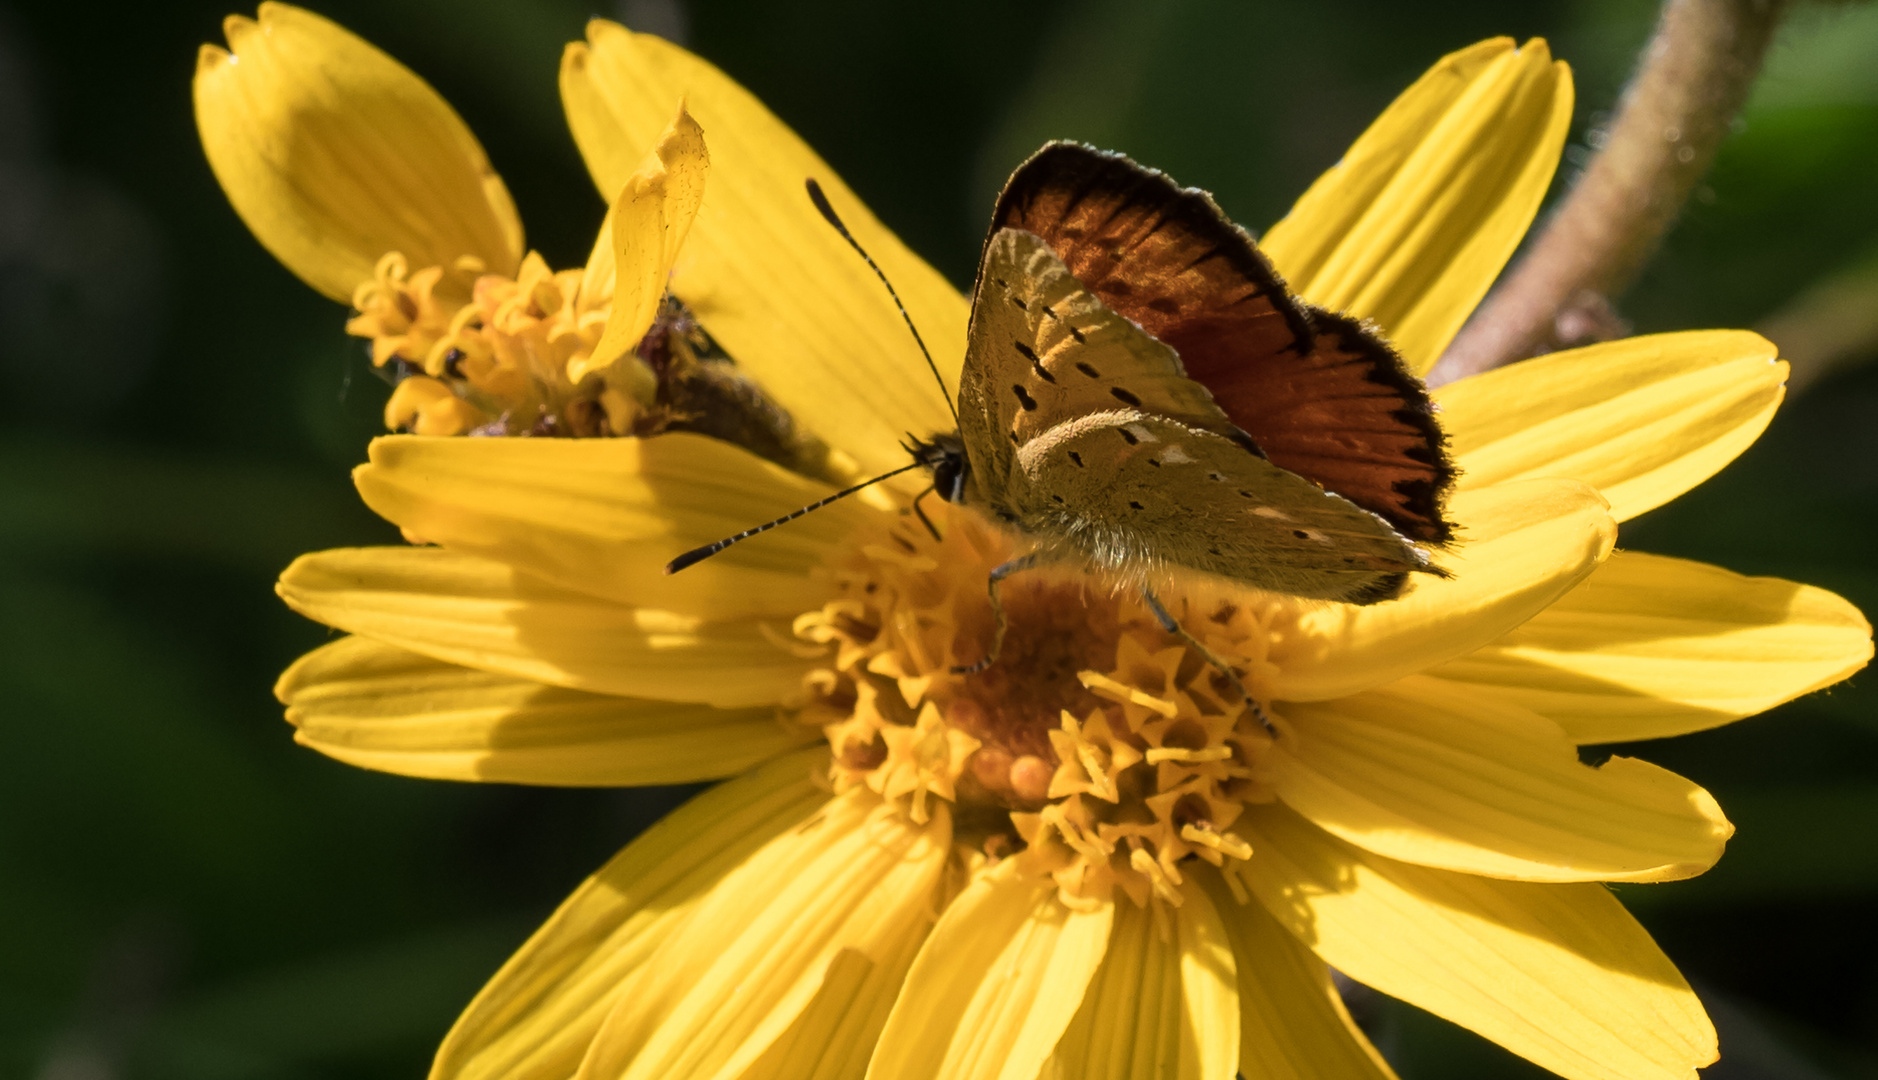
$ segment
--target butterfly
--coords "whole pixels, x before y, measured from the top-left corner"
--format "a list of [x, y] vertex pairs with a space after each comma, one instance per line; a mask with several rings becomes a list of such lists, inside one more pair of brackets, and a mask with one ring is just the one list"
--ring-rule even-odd
[[1425, 388], [1381, 338], [1353, 319], [1314, 308], [1292, 296], [1246, 232], [1231, 222], [1211, 199], [1119, 154], [1061, 141], [1047, 145], [1015, 171], [999, 199], [980, 262], [959, 392], [957, 432], [914, 444], [943, 499], [982, 511], [1032, 541], [1030, 564], [1073, 559], [1141, 583], [1175, 567], [1299, 597], [1368, 604], [1400, 596], [1411, 571], [1435, 572], [1423, 547], [1453, 539], [1442, 511], [1455, 473]]
[[[989, 588], [998, 630], [983, 666], [995, 659], [1004, 629], [997, 582], [1015, 571], [1049, 562], [1079, 562], [1136, 585], [1164, 627], [1199, 647], [1160, 606], [1149, 585], [1171, 571], [1187, 571], [1303, 598], [1372, 605], [1401, 595], [1412, 572], [1443, 574], [1426, 552], [1454, 538], [1444, 507], [1456, 474], [1426, 389], [1382, 338], [1354, 318], [1318, 309], [1293, 296], [1255, 244], [1207, 195], [1118, 154], [1067, 141], [1047, 144], [1014, 172], [999, 198], [981, 256], [956, 410], [958, 430], [909, 442], [914, 464], [929, 469], [939, 498], [981, 512], [1027, 540], [1028, 553], [992, 570]], [[858, 490], [863, 484], [764, 526], [681, 556], [668, 572]], [[866, 258], [812, 180], [808, 191], [823, 215]]]

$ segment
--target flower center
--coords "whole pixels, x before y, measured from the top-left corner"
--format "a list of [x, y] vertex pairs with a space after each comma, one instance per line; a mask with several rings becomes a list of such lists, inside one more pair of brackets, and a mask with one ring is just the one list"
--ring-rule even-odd
[[[1154, 896], [1178, 904], [1182, 862], [1197, 857], [1218, 865], [1251, 855], [1244, 843], [1225, 831], [1247, 802], [1271, 799], [1261, 768], [1271, 739], [1228, 679], [1158, 623], [1137, 598], [1075, 569], [1047, 568], [1012, 575], [1001, 586], [1008, 631], [996, 660], [980, 672], [957, 672], [984, 659], [995, 626], [985, 587], [991, 569], [1012, 555], [1011, 540], [969, 512], [948, 506], [938, 542], [906, 516], [876, 534], [857, 537], [833, 569], [837, 598], [795, 620], [796, 636], [828, 647], [828, 664], [812, 673], [806, 717], [821, 723], [835, 753], [834, 778], [838, 789], [864, 784], [924, 821], [934, 797], [952, 802], [960, 838], [995, 856], [1015, 854], [1034, 872], [1052, 874], [1066, 903], [1106, 900], [1118, 888], [1141, 904]], [[1271, 612], [1174, 593], [1161, 598], [1186, 631], [1231, 665], [1257, 694]]]
[[355, 289], [348, 333], [371, 340], [373, 364], [395, 385], [385, 413], [388, 428], [426, 435], [651, 436], [668, 431], [690, 431], [725, 439], [801, 474], [835, 482], [851, 481], [826, 444], [801, 428], [735, 367], [682, 303], [667, 294], [659, 315], [634, 352], [599, 370], [589, 364], [612, 309], [611, 282], [591, 283], [584, 268], [553, 272], [537, 252], [528, 254], [514, 279], [488, 273], [473, 259], [451, 269], [435, 266], [411, 272], [402, 254], [392, 251], [379, 260], [374, 278]]
[[402, 254], [392, 251], [379, 260], [373, 279], [355, 289], [353, 303], [360, 313], [346, 324], [349, 333], [372, 340], [372, 362], [397, 384], [386, 410], [386, 426], [430, 435], [481, 434], [619, 435], [629, 433], [651, 394], [652, 376], [642, 364], [626, 361], [589, 378], [579, 365], [600, 341], [610, 307], [610, 291], [591, 288], [582, 269], [553, 272], [537, 252], [528, 254], [514, 279], [486, 272], [472, 259], [448, 269], [436, 265], [411, 272]]

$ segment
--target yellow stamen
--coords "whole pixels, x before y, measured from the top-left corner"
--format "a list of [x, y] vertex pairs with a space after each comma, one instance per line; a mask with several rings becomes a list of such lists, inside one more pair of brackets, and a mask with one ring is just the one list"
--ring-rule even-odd
[[[1212, 668], [1136, 602], [1087, 585], [1082, 578], [1042, 569], [1013, 577], [1002, 590], [1011, 632], [996, 663], [971, 675], [953, 669], [982, 657], [994, 630], [983, 586], [991, 567], [1011, 556], [1009, 540], [967, 512], [951, 510], [938, 542], [906, 515], [881, 532], [856, 537], [831, 572], [837, 597], [794, 621], [796, 639], [834, 650], [803, 686], [834, 750], [834, 785], [839, 791], [866, 784], [918, 822], [931, 815], [933, 798], [954, 802], [961, 851], [1013, 850], [1027, 873], [1051, 876], [1064, 903], [1077, 907], [1106, 902], [1118, 889], [1138, 905], [1180, 903], [1181, 861], [1193, 856], [1218, 865], [1250, 856], [1250, 846], [1226, 831], [1247, 804], [1272, 797], [1257, 767], [1270, 743], [1252, 712], [1211, 686]], [[1222, 608], [1190, 620], [1217, 650], [1254, 671], [1264, 656], [1263, 622], [1250, 611]], [[1199, 607], [1172, 593], [1183, 610]]]

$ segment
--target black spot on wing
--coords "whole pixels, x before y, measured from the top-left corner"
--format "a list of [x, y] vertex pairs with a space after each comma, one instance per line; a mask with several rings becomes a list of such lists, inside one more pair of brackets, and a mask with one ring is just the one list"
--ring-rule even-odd
[[1100, 378], [1100, 372], [1091, 365], [1085, 362], [1078, 361], [1075, 365], [1080, 372], [1090, 378]]
[[1141, 406], [1141, 400], [1134, 394], [1120, 387], [1113, 387], [1110, 392], [1112, 396], [1130, 406], [1137, 407]]
[[1129, 503], [1130, 507], [1138, 511], [1143, 510], [1144, 506], [1139, 502], [1131, 500]]
[[1130, 445], [1135, 445], [1139, 443], [1139, 438], [1131, 431], [1127, 427], [1117, 429], [1125, 441]]
[[1069, 451], [1068, 456], [1073, 463], [1079, 467], [1084, 467], [1084, 463], [1080, 454], [1074, 451]]
[[1013, 384], [1012, 389], [1022, 408], [1026, 411], [1033, 411], [1038, 408], [1038, 404], [1021, 385]]
[[1019, 353], [1028, 360], [1036, 374], [1045, 381], [1054, 384], [1057, 379], [1042, 365], [1038, 356], [1033, 349], [1021, 341], [1015, 341], [1014, 346]]

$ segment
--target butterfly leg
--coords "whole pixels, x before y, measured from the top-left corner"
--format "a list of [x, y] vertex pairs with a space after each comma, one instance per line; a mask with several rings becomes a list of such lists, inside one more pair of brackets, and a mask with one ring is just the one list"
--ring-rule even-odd
[[1152, 590], [1143, 586], [1142, 597], [1151, 612], [1167, 632], [1177, 637], [1225, 676], [1238, 692], [1262, 727], [1275, 739], [1278, 733], [1265, 711], [1249, 692], [1233, 668], [1184, 629], [1160, 603]]
[[911, 509], [936, 542], [943, 542], [943, 536], [926, 514], [921, 507], [921, 502], [926, 496], [934, 493], [937, 485], [930, 485], [915, 497], [911, 504]]
[[988, 595], [994, 618], [994, 629], [992, 641], [986, 656], [973, 665], [953, 666], [953, 674], [972, 674], [983, 671], [995, 662], [1000, 652], [1007, 628], [1007, 623], [1000, 596], [999, 589], [1001, 581], [1012, 574], [1036, 566], [1039, 560], [1036, 552], [1006, 562], [992, 569], [988, 576]]

